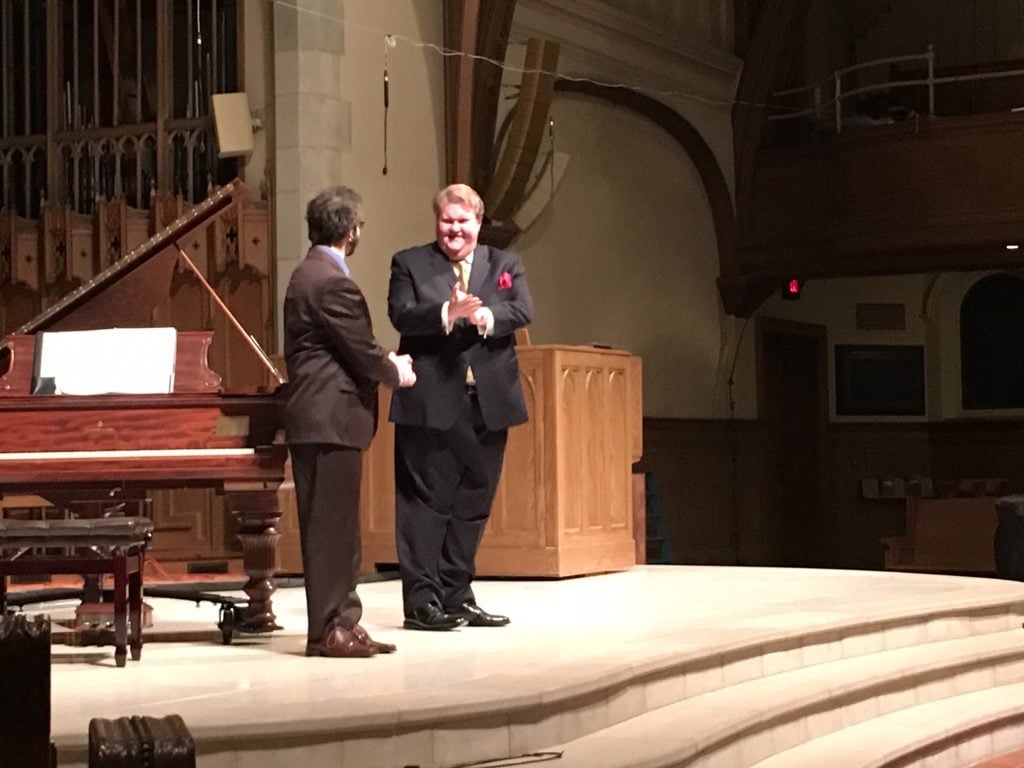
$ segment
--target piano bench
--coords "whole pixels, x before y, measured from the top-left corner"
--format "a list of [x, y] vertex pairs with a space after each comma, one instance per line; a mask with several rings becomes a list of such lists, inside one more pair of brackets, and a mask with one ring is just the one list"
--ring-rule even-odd
[[[141, 658], [142, 640], [142, 583], [146, 548], [152, 535], [153, 523], [146, 517], [110, 517], [112, 518], [33, 520], [0, 519], [0, 614], [6, 611], [7, 577], [13, 575], [79, 574], [84, 576], [96, 574], [113, 574], [115, 659], [118, 667], [125, 666], [128, 646], [133, 660]], [[61, 547], [65, 552], [55, 554], [38, 550], [50, 550]]]

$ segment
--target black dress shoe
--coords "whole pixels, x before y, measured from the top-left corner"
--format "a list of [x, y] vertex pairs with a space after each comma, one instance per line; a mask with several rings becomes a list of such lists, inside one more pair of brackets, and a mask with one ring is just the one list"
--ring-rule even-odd
[[431, 603], [414, 609], [406, 616], [403, 626], [408, 629], [438, 631], [444, 631], [451, 630], [466, 624], [467, 620], [463, 615], [454, 615], [446, 613], [437, 606]]
[[492, 614], [487, 612], [481, 608], [473, 601], [469, 601], [456, 608], [448, 612], [452, 615], [461, 616], [465, 618], [468, 626], [483, 627], [495, 627], [504, 626], [510, 623], [509, 617], [502, 615]]

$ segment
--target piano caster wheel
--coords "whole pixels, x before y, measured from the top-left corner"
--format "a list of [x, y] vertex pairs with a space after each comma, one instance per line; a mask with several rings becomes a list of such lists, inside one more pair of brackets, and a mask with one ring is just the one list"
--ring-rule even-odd
[[131, 660], [136, 661], [140, 661], [142, 649], [141, 645], [131, 645], [130, 650]]
[[126, 666], [126, 661], [127, 653], [125, 649], [121, 648], [117, 648], [115, 651], [115, 658], [116, 666], [120, 668]]
[[220, 606], [218, 626], [221, 631], [223, 644], [227, 645], [231, 644], [235, 626], [235, 610], [233, 605], [228, 604], [224, 604]]

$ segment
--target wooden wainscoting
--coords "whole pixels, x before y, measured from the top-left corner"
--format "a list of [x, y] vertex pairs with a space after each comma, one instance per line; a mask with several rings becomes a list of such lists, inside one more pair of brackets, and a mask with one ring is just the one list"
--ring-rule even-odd
[[955, 481], [965, 478], [999, 477], [1007, 479], [1010, 489], [1024, 489], [1024, 421], [1018, 419], [1010, 420], [977, 419], [973, 420], [953, 420], [929, 425], [929, 445], [931, 461], [931, 474], [936, 481], [947, 480]]
[[662, 507], [667, 520], [672, 542], [673, 560], [678, 563], [717, 564], [765, 564], [777, 562], [778, 539], [766, 515], [765, 474], [761, 429], [758, 421], [700, 420], [644, 418], [644, 456], [637, 466], [637, 471], [655, 473], [660, 488]]
[[864, 498], [861, 481], [866, 478], [931, 476], [931, 462], [929, 439], [929, 425], [925, 423], [872, 422], [831, 424], [829, 430], [833, 458], [831, 473], [831, 514], [830, 535], [836, 543], [834, 565], [839, 567], [879, 569], [884, 567], [885, 549], [882, 539], [903, 534], [906, 524], [903, 498]]

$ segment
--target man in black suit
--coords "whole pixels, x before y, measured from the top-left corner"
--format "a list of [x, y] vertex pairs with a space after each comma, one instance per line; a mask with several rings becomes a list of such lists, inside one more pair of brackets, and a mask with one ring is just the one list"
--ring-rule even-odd
[[351, 278], [347, 260], [354, 253], [361, 234], [360, 197], [350, 189], [340, 186], [325, 189], [308, 203], [306, 216], [312, 248], [292, 273], [284, 303], [284, 348], [289, 380], [286, 390], [285, 421], [297, 502], [308, 617], [307, 656], [364, 657], [395, 651], [393, 644], [374, 641], [359, 624], [362, 608], [356, 589], [360, 560], [359, 504], [362, 451], [368, 447], [377, 427], [377, 385], [410, 386], [416, 381], [409, 356], [386, 352], [375, 340], [365, 298]]
[[401, 335], [399, 352], [412, 355], [418, 377], [416, 386], [395, 392], [389, 417], [395, 424], [396, 532], [406, 629], [449, 630], [468, 622], [469, 626], [503, 626], [509, 618], [487, 612], [477, 605], [471, 585], [475, 572], [475, 556], [488, 518], [501, 471], [508, 428], [528, 420], [514, 345], [514, 331], [532, 321], [533, 303], [518, 254], [477, 244], [485, 206], [477, 193], [467, 185], [457, 184], [444, 188], [435, 198], [436, 242], [400, 251], [393, 257], [388, 300], [390, 319]]

